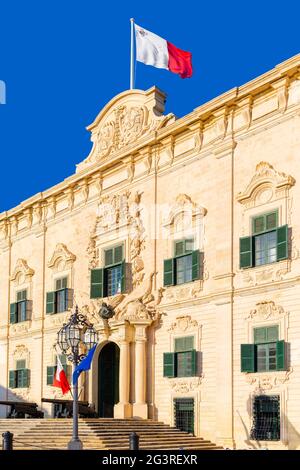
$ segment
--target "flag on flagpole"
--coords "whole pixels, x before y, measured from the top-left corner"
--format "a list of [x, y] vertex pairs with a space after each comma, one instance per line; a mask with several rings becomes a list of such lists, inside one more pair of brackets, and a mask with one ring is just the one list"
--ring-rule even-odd
[[77, 383], [79, 376], [83, 370], [84, 371], [89, 370], [91, 366], [91, 364], [95, 350], [97, 346], [97, 345], [92, 348], [91, 348], [86, 356], [79, 364], [75, 369], [73, 373], [73, 385], [75, 385]]
[[53, 386], [61, 388], [63, 394], [66, 394], [71, 389], [64, 370], [60, 360], [59, 356], [57, 356], [57, 368], [54, 377], [53, 382]]
[[179, 74], [181, 78], [190, 78], [193, 74], [191, 59], [193, 55], [189, 52], [185, 51], [178, 48], [168, 41], [153, 33], [135, 24], [136, 50], [136, 60], [145, 64], [154, 66], [154, 67], [166, 69], [174, 73]]

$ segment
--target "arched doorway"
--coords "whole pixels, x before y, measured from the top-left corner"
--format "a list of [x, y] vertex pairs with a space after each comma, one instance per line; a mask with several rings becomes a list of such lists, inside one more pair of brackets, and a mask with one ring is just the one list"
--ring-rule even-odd
[[119, 364], [120, 350], [116, 343], [110, 342], [104, 346], [100, 352], [98, 360], [98, 413], [100, 417], [114, 417], [114, 405], [119, 402]]

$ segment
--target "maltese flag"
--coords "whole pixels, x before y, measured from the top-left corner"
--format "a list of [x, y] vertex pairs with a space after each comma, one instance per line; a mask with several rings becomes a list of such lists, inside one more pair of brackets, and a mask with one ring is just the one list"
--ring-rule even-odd
[[181, 78], [188, 78], [192, 76], [192, 65], [191, 61], [192, 55], [190, 52], [184, 51], [178, 48], [169, 42], [157, 35], [135, 24], [136, 50], [136, 60], [145, 64], [154, 66], [154, 67], [166, 69], [174, 73], [179, 74]]
[[54, 374], [53, 386], [61, 388], [63, 394], [66, 394], [69, 390], [70, 392], [70, 386], [68, 381], [64, 370], [60, 360], [59, 356], [57, 356], [57, 367], [55, 375]]

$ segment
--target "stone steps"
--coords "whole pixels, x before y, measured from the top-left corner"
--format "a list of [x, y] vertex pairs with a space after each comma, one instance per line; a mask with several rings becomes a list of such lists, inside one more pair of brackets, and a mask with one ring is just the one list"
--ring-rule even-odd
[[[84, 449], [121, 450], [128, 450], [129, 444], [129, 433], [136, 432], [140, 437], [140, 448], [147, 450], [170, 450], [174, 449], [199, 450], [217, 450], [222, 449], [209, 441], [196, 437], [160, 422], [150, 420], [132, 419], [89, 418], [91, 419], [79, 419], [79, 436], [83, 443]], [[23, 419], [17, 420], [5, 419], [7, 420], [0, 419], [0, 433], [4, 432], [8, 430], [14, 433], [14, 448], [19, 450], [40, 449], [66, 449], [69, 441], [72, 435], [72, 419]]]

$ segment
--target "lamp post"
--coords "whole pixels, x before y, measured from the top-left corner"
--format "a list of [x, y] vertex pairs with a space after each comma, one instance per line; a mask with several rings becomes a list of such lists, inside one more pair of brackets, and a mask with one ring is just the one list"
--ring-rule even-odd
[[[84, 315], [79, 313], [77, 304], [74, 313], [72, 313], [67, 324], [63, 324], [62, 328], [57, 332], [57, 343], [61, 350], [67, 357], [69, 361], [73, 363], [73, 372], [78, 364], [87, 356], [80, 353], [80, 350], [83, 345], [88, 351], [98, 343], [98, 335], [93, 326]], [[68, 450], [81, 450], [83, 446], [78, 434], [78, 382], [77, 380], [73, 387], [73, 427], [72, 438], [68, 445]]]

